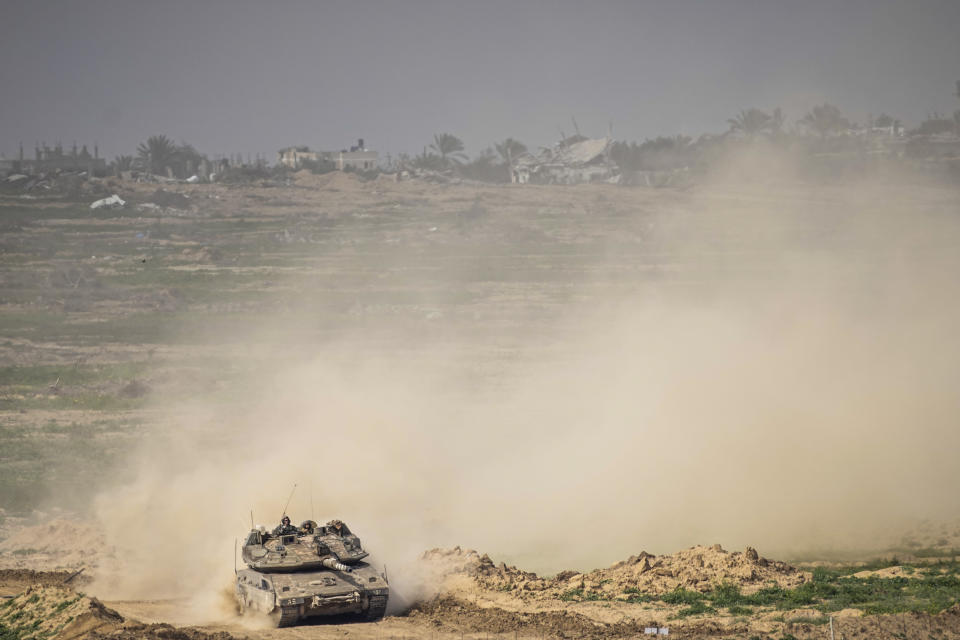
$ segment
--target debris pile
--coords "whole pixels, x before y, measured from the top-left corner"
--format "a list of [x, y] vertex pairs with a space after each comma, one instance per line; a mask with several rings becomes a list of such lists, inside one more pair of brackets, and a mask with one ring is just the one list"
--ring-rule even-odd
[[103, 179], [90, 176], [86, 171], [70, 170], [56, 170], [54, 171], [31, 174], [25, 173], [14, 173], [0, 178], [0, 194], [13, 195], [30, 199], [37, 197], [63, 197], [74, 200], [81, 200], [93, 197], [101, 197], [109, 194], [108, 188], [104, 183]]
[[114, 194], [106, 198], [100, 199], [90, 204], [90, 209], [94, 210], [103, 208], [110, 209], [117, 209], [125, 207], [126, 202], [117, 195]]
[[564, 139], [552, 148], [545, 148], [535, 155], [530, 153], [525, 153], [512, 162], [511, 181], [520, 184], [534, 183], [539, 184], [575, 184], [585, 182], [619, 182], [619, 170], [610, 156], [611, 138], [589, 139], [578, 135]]

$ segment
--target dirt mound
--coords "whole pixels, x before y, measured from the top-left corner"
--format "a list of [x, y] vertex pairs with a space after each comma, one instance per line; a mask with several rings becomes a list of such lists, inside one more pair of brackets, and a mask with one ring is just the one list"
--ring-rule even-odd
[[14, 598], [0, 603], [0, 627], [11, 629], [17, 637], [24, 639], [42, 639], [71, 640], [88, 637], [93, 632], [105, 634], [117, 629], [124, 621], [121, 615], [106, 607], [96, 599], [79, 594], [67, 588], [34, 586]]
[[99, 565], [99, 560], [113, 552], [104, 547], [102, 536], [96, 528], [90, 525], [64, 519], [54, 519], [43, 524], [21, 529], [0, 543], [0, 566], [7, 568], [29, 568], [37, 570], [78, 569], [82, 567], [93, 567]]
[[592, 593], [614, 598], [628, 592], [661, 595], [679, 587], [704, 592], [723, 582], [737, 583], [746, 594], [773, 583], [785, 588], [797, 587], [808, 579], [807, 574], [783, 562], [763, 558], [751, 547], [742, 552], [726, 552], [718, 544], [710, 547], [698, 546], [669, 555], [657, 556], [644, 552], [617, 563], [606, 569], [599, 569], [585, 574], [574, 571], [564, 571], [551, 578], [543, 578], [504, 563], [495, 563], [487, 556], [472, 550], [452, 549], [434, 549], [423, 554], [422, 560], [439, 580], [467, 577], [484, 589], [512, 592], [521, 597], [562, 598], [574, 594]]
[[35, 585], [50, 586], [63, 586], [68, 580], [72, 587], [88, 582], [89, 578], [76, 572], [60, 571], [45, 572], [28, 569], [11, 569], [9, 570], [0, 570], [0, 593], [13, 594], [19, 593], [27, 588]]
[[480, 587], [502, 591], [516, 589], [530, 591], [546, 589], [553, 585], [551, 581], [539, 578], [535, 573], [527, 572], [502, 562], [497, 564], [486, 554], [481, 555], [475, 550], [464, 550], [458, 546], [451, 549], [431, 549], [420, 556], [424, 566], [434, 579], [443, 580], [460, 577], [472, 578]]
[[294, 183], [300, 187], [315, 189], [323, 189], [329, 191], [353, 191], [362, 188], [363, 180], [354, 174], [340, 171], [333, 171], [323, 174], [314, 174], [307, 170], [300, 170], [293, 174]]
[[569, 588], [580, 588], [613, 593], [622, 593], [624, 589], [636, 589], [643, 593], [662, 594], [680, 587], [703, 592], [709, 591], [718, 584], [725, 582], [739, 584], [744, 593], [751, 593], [773, 582], [784, 588], [797, 587], [808, 579], [807, 574], [786, 563], [760, 557], [756, 550], [749, 547], [743, 552], [726, 552], [719, 544], [708, 547], [698, 546], [669, 555], [656, 556], [644, 552], [617, 563], [606, 569], [596, 570], [588, 574], [576, 574], [563, 576]]

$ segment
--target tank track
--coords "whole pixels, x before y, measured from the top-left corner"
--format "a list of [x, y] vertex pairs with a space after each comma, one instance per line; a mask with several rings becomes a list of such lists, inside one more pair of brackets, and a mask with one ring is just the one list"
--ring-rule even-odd
[[280, 615], [277, 621], [277, 627], [280, 628], [292, 626], [299, 620], [299, 607], [295, 605], [291, 606], [284, 606], [280, 608]]
[[387, 605], [387, 596], [372, 596], [370, 599], [370, 603], [368, 609], [362, 615], [363, 621], [372, 622], [378, 621], [384, 617]]

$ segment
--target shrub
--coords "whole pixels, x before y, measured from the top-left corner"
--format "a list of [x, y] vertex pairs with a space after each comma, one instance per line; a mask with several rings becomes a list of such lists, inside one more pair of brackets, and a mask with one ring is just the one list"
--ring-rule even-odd
[[706, 596], [696, 591], [688, 590], [679, 585], [675, 590], [661, 596], [661, 600], [668, 604], [681, 604], [692, 605], [703, 600]]
[[706, 613], [714, 613], [716, 610], [701, 600], [694, 603], [690, 606], [680, 610], [675, 617], [682, 618], [694, 615], [698, 615]]

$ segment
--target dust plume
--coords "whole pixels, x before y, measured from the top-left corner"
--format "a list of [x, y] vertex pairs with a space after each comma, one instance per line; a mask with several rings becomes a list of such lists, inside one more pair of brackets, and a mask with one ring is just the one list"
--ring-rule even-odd
[[[98, 595], [139, 597], [214, 591], [229, 582], [234, 541], [249, 528], [251, 508], [257, 523], [275, 526], [292, 485], [298, 486], [289, 510], [294, 520], [342, 518], [399, 583], [411, 559], [429, 547], [460, 544], [540, 572], [601, 567], [643, 549], [661, 554], [699, 543], [758, 547], [767, 556], [834, 547], [852, 548], [880, 544], [897, 528], [920, 517], [950, 517], [960, 513], [956, 495], [960, 357], [956, 287], [958, 225], [955, 192], [933, 187], [878, 185], [819, 187], [782, 183], [762, 186], [715, 184], [688, 197], [676, 211], [658, 217], [637, 250], [655, 266], [641, 275], [612, 269], [624, 252], [613, 248], [589, 256], [590, 267], [613, 275], [603, 282], [582, 282], [574, 301], [516, 332], [536, 336], [536, 347], [478, 364], [471, 355], [496, 352], [496, 339], [463, 322], [443, 342], [393, 333], [393, 344], [374, 343], [361, 329], [333, 344], [299, 345], [300, 357], [264, 360], [253, 377], [255, 394], [220, 405], [200, 397], [164, 409], [170, 428], [154, 436], [131, 463], [135, 479], [98, 497], [96, 511], [108, 541], [120, 549], [121, 566], [98, 586]], [[262, 325], [248, 331], [252, 343], [272, 331]]]

